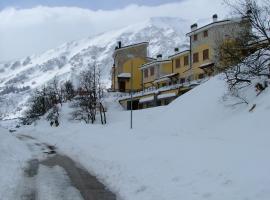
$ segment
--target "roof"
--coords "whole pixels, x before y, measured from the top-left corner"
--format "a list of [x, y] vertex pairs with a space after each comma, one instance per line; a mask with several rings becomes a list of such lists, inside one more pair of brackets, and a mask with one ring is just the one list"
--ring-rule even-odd
[[178, 73], [173, 73], [165, 75], [154, 81], [154, 83], [158, 83], [166, 81], [170, 81], [171, 79], [170, 78], [174, 77], [180, 74]]
[[186, 34], [188, 36], [190, 36], [203, 31], [207, 29], [215, 26], [228, 24], [233, 23], [240, 22], [244, 20], [244, 18], [234, 18], [230, 19], [224, 20], [213, 22], [211, 23], [196, 29], [197, 30], [194, 30]]
[[131, 73], [122, 73], [117, 76], [119, 78], [131, 78]]
[[156, 60], [145, 64], [141, 66], [140, 70], [141, 68], [141, 70], [152, 66], [156, 64], [160, 64], [169, 63], [172, 61], [170, 60]]
[[190, 50], [186, 50], [179, 52], [173, 55], [169, 56], [169, 58], [173, 58], [183, 55], [188, 52], [190, 52]]
[[170, 73], [172, 74], [168, 74], [161, 77], [162, 78], [164, 78], [169, 77], [167, 78], [173, 77], [179, 75], [179, 73]]
[[154, 81], [154, 83], [157, 83], [170, 81], [170, 78], [166, 77], [162, 78], [161, 78]]
[[169, 93], [161, 94], [157, 96], [158, 99], [162, 99], [174, 97], [176, 96], [176, 95], [175, 91], [174, 93]]
[[154, 101], [154, 96], [150, 96], [146, 97], [140, 98], [139, 103], [142, 103]]
[[210, 63], [206, 63], [201, 65], [200, 66], [199, 68], [203, 69], [213, 66], [215, 64], [212, 62], [208, 62]]
[[138, 46], [145, 45], [149, 45], [149, 42], [140, 42], [142, 43], [131, 44], [133, 45], [124, 46], [120, 48], [115, 49], [113, 56], [117, 51], [118, 51], [126, 49], [131, 48]]

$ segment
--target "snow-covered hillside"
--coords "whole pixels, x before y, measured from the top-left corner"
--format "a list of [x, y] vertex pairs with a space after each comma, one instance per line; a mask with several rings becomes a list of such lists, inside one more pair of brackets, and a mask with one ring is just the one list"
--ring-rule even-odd
[[[98, 124], [92, 125], [69, 121], [71, 109], [67, 104], [62, 108], [60, 128], [50, 127], [48, 121], [42, 120], [35, 126], [26, 127], [18, 131], [23, 134], [29, 134], [45, 142], [55, 144], [61, 153], [69, 155], [95, 175], [123, 200], [176, 200], [183, 199], [194, 200], [211, 199], [226, 200], [230, 199], [241, 200], [253, 199], [260, 200], [268, 200], [270, 196], [270, 176], [269, 172], [270, 166], [269, 152], [270, 148], [270, 137], [268, 124], [270, 107], [270, 88], [265, 89], [258, 97], [253, 85], [244, 90], [249, 104], [237, 104], [238, 99], [226, 98], [227, 87], [221, 74], [178, 98], [168, 106], [134, 111], [134, 130], [129, 130], [129, 112], [119, 109], [118, 105], [108, 98], [108, 124], [104, 126]], [[249, 113], [249, 109], [256, 104], [255, 109]]]
[[31, 158], [31, 153], [25, 144], [21, 141], [12, 135], [6, 130], [0, 127], [0, 159], [1, 163], [0, 168], [0, 175], [1, 179], [0, 184], [0, 200], [6, 200], [17, 199], [16, 193], [18, 188], [17, 188], [23, 174], [23, 169], [26, 165], [26, 161]]
[[184, 36], [188, 29], [190, 23], [178, 18], [152, 18], [144, 22], [132, 25], [122, 29], [108, 32], [93, 37], [67, 43], [57, 48], [48, 51], [41, 55], [35, 55], [8, 63], [0, 63], [0, 111], [6, 115], [3, 117], [13, 117], [19, 114], [29, 96], [29, 94], [33, 89], [41, 86], [56, 77], [62, 80], [70, 79], [75, 80], [78, 74], [90, 64], [95, 61], [99, 65], [103, 68], [104, 81], [109, 84], [110, 71], [113, 63], [112, 56], [117, 41], [122, 41], [123, 45], [129, 45], [135, 43], [147, 41], [150, 42], [149, 56], [154, 56], [159, 53], [163, 53], [165, 56], [173, 53], [175, 47], [185, 48], [188, 39]]

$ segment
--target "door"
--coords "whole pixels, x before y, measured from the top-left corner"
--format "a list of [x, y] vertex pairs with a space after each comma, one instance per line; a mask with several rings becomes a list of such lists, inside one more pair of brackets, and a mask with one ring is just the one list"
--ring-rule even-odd
[[120, 81], [119, 84], [119, 91], [121, 92], [125, 92], [126, 88], [125, 85], [126, 87], [125, 81]]

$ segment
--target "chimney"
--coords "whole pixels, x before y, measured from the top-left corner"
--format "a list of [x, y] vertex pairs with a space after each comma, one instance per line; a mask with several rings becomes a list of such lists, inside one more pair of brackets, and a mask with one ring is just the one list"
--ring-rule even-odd
[[175, 48], [174, 50], [176, 53], [179, 52], [179, 48]]
[[162, 60], [162, 54], [158, 54], [157, 56], [157, 60]]
[[196, 23], [192, 25], [191, 26], [191, 31], [195, 31], [198, 27], [198, 24]]
[[218, 20], [218, 16], [219, 15], [215, 14], [211, 17], [213, 18], [213, 22], [217, 22]]
[[120, 49], [122, 46], [122, 42], [120, 41], [118, 41], [118, 48]]

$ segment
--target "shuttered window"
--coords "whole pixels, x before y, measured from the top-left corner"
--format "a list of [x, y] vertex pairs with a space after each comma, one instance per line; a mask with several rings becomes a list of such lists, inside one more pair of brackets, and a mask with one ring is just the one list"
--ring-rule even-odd
[[177, 59], [176, 60], [176, 68], [180, 68], [180, 58], [179, 58]]
[[208, 37], [208, 30], [207, 30], [205, 31], [204, 32], [204, 37]]
[[209, 49], [207, 49], [203, 51], [203, 60], [208, 60], [209, 58]]
[[185, 56], [184, 59], [184, 64], [185, 66], [189, 65], [189, 56]]
[[148, 78], [148, 69], [145, 69], [144, 72], [144, 78]]
[[193, 37], [193, 41], [197, 41], [198, 39], [198, 35], [196, 33]]
[[195, 63], [199, 62], [199, 53], [194, 53], [193, 56], [193, 63]]
[[155, 72], [155, 68], [153, 67], [151, 67], [150, 70], [150, 75], [153, 76]]

